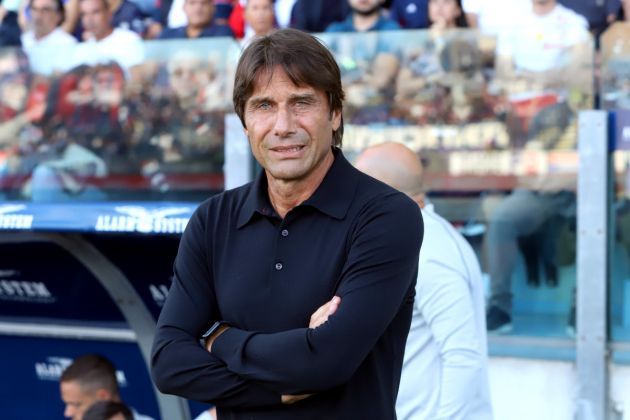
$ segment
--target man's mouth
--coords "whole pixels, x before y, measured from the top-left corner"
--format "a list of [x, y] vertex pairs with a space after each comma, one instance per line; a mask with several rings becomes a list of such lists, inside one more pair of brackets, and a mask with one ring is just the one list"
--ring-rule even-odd
[[298, 152], [304, 148], [304, 146], [283, 146], [281, 147], [275, 147], [271, 149], [272, 151], [282, 153], [287, 153]]

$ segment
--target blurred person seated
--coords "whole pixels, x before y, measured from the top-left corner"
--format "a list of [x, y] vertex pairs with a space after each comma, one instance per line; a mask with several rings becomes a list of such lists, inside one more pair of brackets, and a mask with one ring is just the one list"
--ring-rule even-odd
[[134, 420], [133, 412], [122, 402], [108, 401], [98, 401], [90, 406], [90, 407], [84, 414], [82, 420]]
[[[521, 17], [521, 22], [509, 31], [499, 34], [497, 67], [499, 79], [511, 95], [512, 109], [522, 107], [526, 112], [521, 111], [521, 123], [525, 139], [522, 145], [516, 136], [517, 130], [512, 130], [511, 141], [515, 147], [547, 149], [558, 147], [574, 148], [574, 136], [564, 136], [573, 118], [575, 105], [568, 100], [579, 95], [588, 98], [591, 93], [592, 77], [589, 57], [592, 52], [586, 19], [552, 0], [532, 0], [530, 10]], [[532, 235], [545, 234], [545, 246], [539, 248], [543, 261], [552, 261], [557, 241], [559, 221], [575, 219], [575, 177], [571, 174], [555, 173], [542, 173], [519, 179], [517, 188], [498, 204], [490, 216], [486, 240], [491, 291], [487, 320], [488, 330], [502, 333], [512, 331], [512, 275], [519, 256], [519, 242]], [[558, 279], [553, 264], [546, 264], [551, 268], [546, 275], [547, 285], [556, 286]], [[539, 272], [538, 264], [528, 270], [528, 285], [538, 287], [538, 281], [529, 277]], [[528, 101], [521, 101], [524, 93]], [[538, 229], [546, 229], [547, 232], [540, 233]], [[569, 314], [569, 323], [573, 318]]]
[[159, 37], [161, 39], [171, 39], [213, 37], [225, 36], [230, 37], [234, 37], [232, 30], [225, 24], [213, 23], [215, 8], [213, 0], [184, 0], [183, 9], [187, 18], [187, 25], [174, 28], [164, 28]]
[[342, 0], [297, 0], [293, 7], [291, 16], [290, 27], [313, 33], [325, 32], [329, 26], [334, 23], [346, 19], [350, 13], [351, 9], [347, 2]]
[[344, 110], [344, 119], [351, 124], [377, 124], [390, 122], [395, 90], [395, 82], [399, 67], [400, 59], [400, 49], [393, 43], [389, 43], [387, 36], [372, 31], [369, 36], [360, 34], [348, 35], [336, 35], [325, 38], [336, 59], [340, 64], [342, 82], [346, 96], [346, 106]]
[[241, 44], [244, 49], [254, 37], [267, 35], [275, 28], [275, 18], [273, 4], [273, 0], [246, 0], [246, 3], [244, 13], [244, 19], [246, 24], [245, 35], [241, 41]]
[[30, 72], [28, 59], [22, 50], [8, 48], [0, 50], [0, 147], [14, 148], [20, 146], [19, 141], [20, 133], [33, 122], [38, 121], [42, 116], [46, 106], [41, 103], [28, 103], [32, 84], [32, 73]]
[[549, 81], [566, 79], [566, 69], [574, 55], [578, 56], [582, 49], [588, 49], [590, 39], [588, 31], [588, 23], [585, 18], [561, 5], [555, 0], [530, 0], [530, 8], [520, 16], [520, 21], [499, 34], [497, 48], [498, 59], [497, 68], [500, 77], [508, 77], [512, 74], [539, 75]]
[[150, 180], [152, 188], [164, 194], [174, 188], [172, 181], [182, 174], [217, 174], [222, 172], [224, 160], [224, 114], [229, 105], [229, 97], [227, 87], [227, 78], [215, 69], [213, 64], [189, 51], [181, 51], [171, 57], [165, 68], [168, 85], [163, 95], [150, 98], [150, 112], [142, 122], [144, 150], [141, 172]]
[[[502, 120], [506, 101], [502, 94], [491, 92], [483, 73], [489, 69], [484, 63], [480, 46], [480, 38], [468, 32], [445, 32], [440, 29], [433, 29], [427, 35], [424, 42], [415, 46], [404, 56], [396, 84], [396, 95], [395, 100], [396, 114], [407, 123], [416, 124], [439, 124], [458, 125], [477, 122]], [[451, 19], [449, 25], [455, 23]], [[436, 0], [446, 2], [451, 0]]]
[[401, 143], [383, 143], [365, 149], [356, 159], [355, 166], [369, 175], [409, 195], [421, 208], [427, 247], [420, 252], [416, 291], [411, 325], [406, 345], [401, 380], [396, 406], [398, 419], [430, 420], [437, 419], [492, 420], [492, 415], [487, 368], [487, 352], [483, 285], [481, 269], [475, 253], [470, 245], [450, 223], [437, 214], [425, 196], [422, 183], [423, 169], [418, 156]]
[[393, 0], [390, 9], [390, 17], [399, 23], [402, 28], [409, 29], [423, 29], [429, 27], [428, 0]]
[[362, 32], [371, 31], [394, 30], [401, 29], [399, 24], [386, 16], [382, 7], [383, 0], [348, 0], [351, 11], [343, 21], [331, 23], [326, 29], [326, 32]]
[[127, 72], [133, 72], [133, 68], [144, 61], [144, 48], [140, 37], [135, 32], [125, 29], [113, 27], [111, 13], [107, 0], [80, 0], [81, 21], [84, 29], [89, 35], [87, 40], [77, 45], [72, 59], [73, 67], [84, 64], [93, 65], [113, 61], [117, 63]]
[[[87, 354], [77, 357], [63, 372], [60, 379], [60, 394], [65, 406], [64, 416], [73, 420], [83, 420], [84, 415], [92, 405], [100, 401], [106, 401], [121, 402], [119, 387], [116, 374], [116, 370], [112, 362], [104, 356], [96, 354]], [[134, 420], [153, 420], [149, 417], [138, 413], [132, 410]]]
[[448, 30], [458, 28], [463, 28], [467, 27], [467, 23], [463, 15], [463, 13], [460, 0], [428, 0], [428, 12], [430, 27], [430, 29], [438, 31]]
[[110, 172], [127, 174], [136, 170], [129, 152], [128, 138], [129, 134], [122, 125], [120, 115], [126, 113], [123, 94], [124, 88], [124, 79], [123, 70], [115, 63], [95, 66], [80, 66], [63, 75], [50, 89], [52, 98], [48, 101], [50, 109], [41, 124], [46, 142], [40, 146], [47, 149], [46, 158], [39, 161], [33, 170], [26, 196], [35, 202], [86, 201], [104, 201], [107, 196], [101, 185], [102, 181]]
[[[166, 28], [177, 28], [186, 26], [190, 21], [185, 10], [185, 0], [163, 0], [159, 2], [159, 15], [158, 20], [151, 25], [149, 38], [155, 38]], [[213, 23], [220, 26], [228, 26], [230, 16], [234, 8], [235, 3], [239, 2], [236, 0], [212, 0], [213, 12]]]
[[[81, 34], [82, 30], [79, 21], [79, 0], [63, 0], [63, 8], [64, 10], [62, 22], [59, 26], [62, 30], [71, 35], [77, 39], [81, 39]], [[32, 29], [33, 18], [33, 14], [31, 10], [31, 0], [16, 0], [20, 2], [18, 17], [19, 24], [23, 32], [26, 32]]]
[[22, 34], [21, 39], [24, 51], [28, 55], [32, 71], [44, 75], [50, 75], [56, 72], [62, 72], [69, 69], [69, 64], [67, 56], [77, 42], [75, 38], [60, 27], [64, 19], [64, 6], [62, 0], [31, 0], [29, 4], [31, 16], [30, 30]]
[[21, 46], [20, 36], [21, 34], [21, 30], [18, 21], [18, 15], [16, 11], [5, 7], [0, 1], [0, 47], [17, 47]]

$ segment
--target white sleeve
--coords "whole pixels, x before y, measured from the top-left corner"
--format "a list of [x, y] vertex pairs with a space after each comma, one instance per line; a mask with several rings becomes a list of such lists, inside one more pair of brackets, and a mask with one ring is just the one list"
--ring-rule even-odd
[[467, 419], [471, 401], [478, 387], [476, 383], [480, 377], [484, 361], [479, 340], [484, 336], [477, 332], [472, 298], [467, 281], [460, 272], [446, 265], [441, 261], [427, 260], [421, 263], [417, 292], [421, 311], [429, 326], [432, 335], [439, 349], [441, 361], [441, 373], [440, 396], [438, 408], [433, 419]]

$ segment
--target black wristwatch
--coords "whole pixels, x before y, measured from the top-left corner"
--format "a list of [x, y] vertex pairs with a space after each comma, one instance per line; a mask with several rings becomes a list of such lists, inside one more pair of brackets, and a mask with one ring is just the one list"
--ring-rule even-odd
[[205, 350], [206, 346], [206, 343], [208, 338], [214, 334], [221, 326], [230, 326], [230, 324], [224, 321], [217, 321], [202, 335], [199, 341], [201, 345]]

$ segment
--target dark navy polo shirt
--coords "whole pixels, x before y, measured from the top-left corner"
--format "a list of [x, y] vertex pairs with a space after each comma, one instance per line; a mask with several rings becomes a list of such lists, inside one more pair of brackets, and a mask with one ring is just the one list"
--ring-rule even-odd
[[[152, 355], [152, 375], [160, 391], [217, 404], [220, 418], [241, 419], [395, 419], [395, 405], [406, 339], [410, 325], [423, 225], [418, 205], [405, 195], [360, 172], [350, 165], [340, 151], [335, 151], [335, 161], [320, 185], [311, 197], [288, 212], [284, 219], [278, 217], [268, 199], [266, 177], [262, 173], [253, 183], [212, 197], [201, 205], [191, 219], [182, 238], [174, 267], [173, 283], [158, 321]], [[341, 296], [340, 308], [324, 324], [314, 329], [307, 328], [311, 314], [335, 295]], [[199, 345], [198, 337], [218, 319], [233, 326], [216, 339], [212, 355]], [[282, 394], [314, 394], [292, 405], [280, 404]]]
[[[219, 37], [223, 36], [230, 37], [234, 37], [233, 33], [229, 26], [223, 25], [213, 24], [202, 31], [198, 38], [211, 37]], [[160, 34], [159, 39], [182, 39], [189, 38], [186, 31], [187, 27], [183, 25], [182, 27], [172, 28], [165, 28]]]

